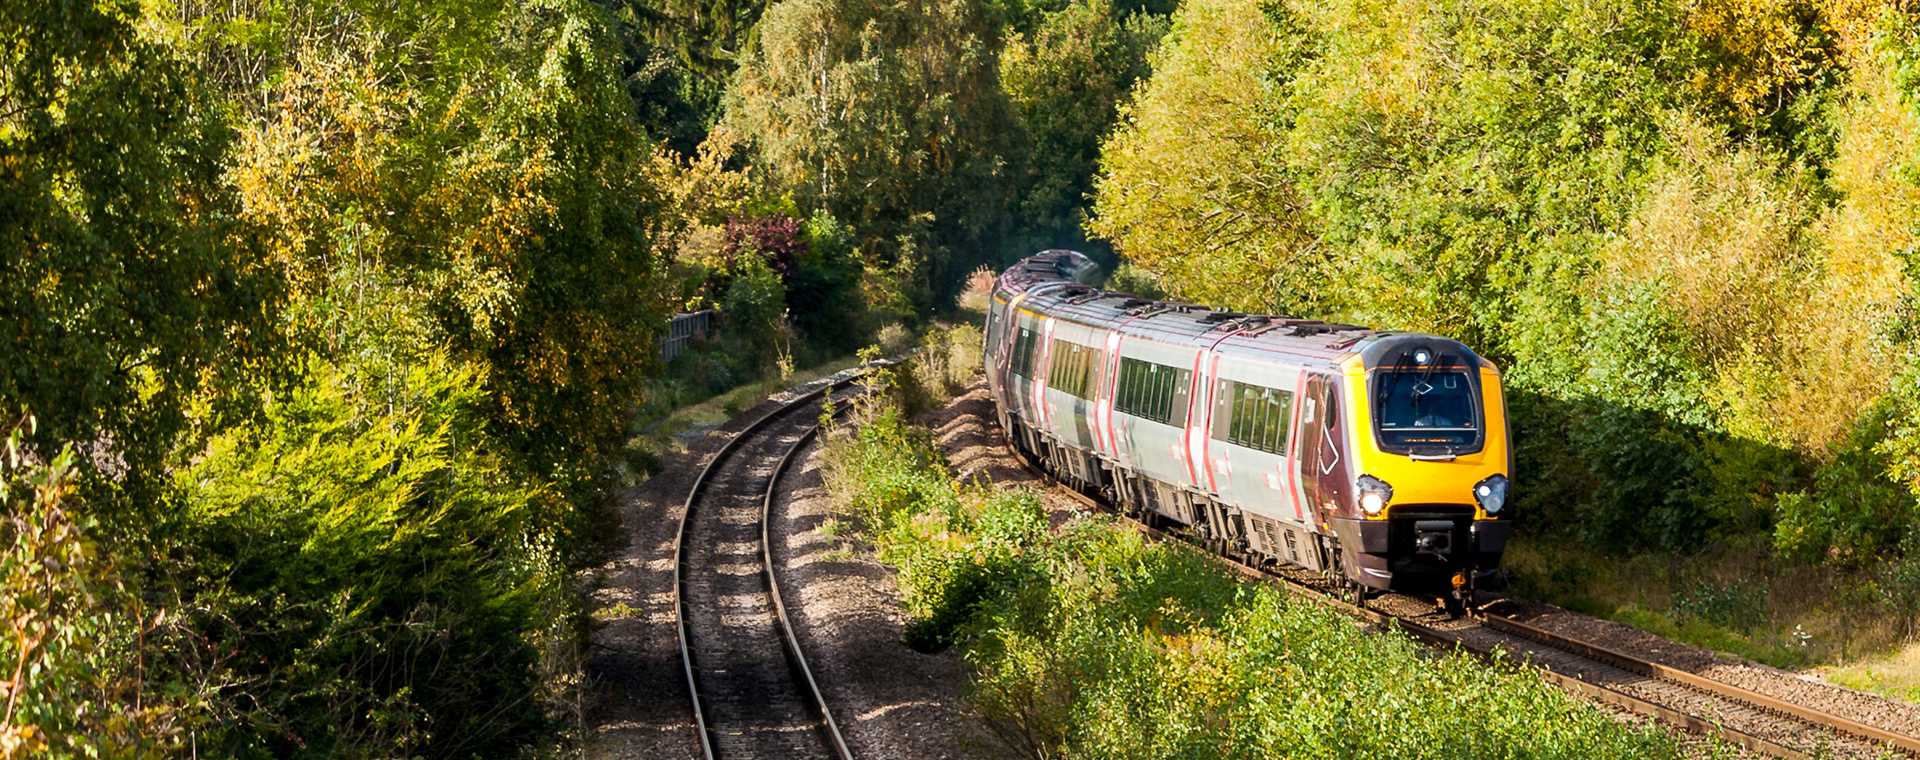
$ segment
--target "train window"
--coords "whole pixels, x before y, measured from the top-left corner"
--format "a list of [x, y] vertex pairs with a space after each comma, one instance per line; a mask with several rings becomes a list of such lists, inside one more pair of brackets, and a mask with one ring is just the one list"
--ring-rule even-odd
[[1028, 378], [1032, 378], [1032, 369], [1038, 345], [1035, 332], [1026, 328], [1020, 328], [1018, 336], [1015, 341], [1013, 350], [1011, 371], [1015, 375]]
[[1216, 387], [1215, 411], [1211, 434], [1213, 439], [1284, 456], [1287, 450], [1293, 397], [1291, 392], [1223, 379]]
[[1136, 359], [1123, 357], [1120, 362], [1119, 376], [1115, 396], [1115, 409], [1121, 412], [1163, 424], [1178, 426], [1185, 426], [1191, 373], [1185, 370]]
[[1432, 446], [1450, 448], [1474, 445], [1479, 437], [1478, 418], [1474, 396], [1474, 385], [1464, 371], [1435, 370], [1426, 372], [1404, 371], [1381, 371], [1373, 379], [1373, 406], [1376, 424], [1383, 449], [1404, 452], [1416, 447]]
[[1049, 387], [1082, 399], [1088, 399], [1095, 385], [1096, 353], [1094, 349], [1067, 341], [1055, 339], [1052, 344], [1051, 363], [1048, 383]]

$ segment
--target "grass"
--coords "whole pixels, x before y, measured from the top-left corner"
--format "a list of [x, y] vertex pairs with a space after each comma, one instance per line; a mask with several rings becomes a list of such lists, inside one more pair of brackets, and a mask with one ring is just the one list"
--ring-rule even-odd
[[1920, 643], [1911, 643], [1885, 655], [1858, 660], [1847, 664], [1818, 667], [1816, 672], [1839, 685], [1913, 702], [1920, 702]]
[[1342, 615], [1263, 584], [1242, 582], [1184, 545], [1153, 543], [1106, 517], [1082, 517], [1052, 530], [1035, 493], [955, 483], [924, 430], [907, 424], [898, 406], [882, 401], [858, 407], [860, 425], [831, 433], [825, 451], [827, 487], [852, 525], [868, 535], [880, 560], [896, 569], [910, 620], [907, 643], [922, 649], [956, 648], [975, 671], [973, 700], [994, 729], [1025, 756], [1054, 758], [1461, 757], [1679, 757], [1685, 754], [1670, 735], [1649, 726], [1622, 724], [1510, 662], [1487, 663], [1465, 655], [1437, 653], [1402, 635], [1363, 631]]
[[1896, 616], [1882, 611], [1884, 589], [1871, 581], [1827, 568], [1781, 565], [1760, 548], [1723, 547], [1691, 556], [1650, 554], [1624, 558], [1522, 535], [1511, 544], [1505, 561], [1516, 577], [1515, 593], [1586, 614], [1620, 622], [1667, 638], [1781, 668], [1815, 673], [1837, 684], [1911, 702], [1920, 702], [1920, 644], [1908, 642]]
[[635, 476], [643, 476], [651, 472], [661, 458], [687, 450], [685, 436], [688, 432], [715, 428], [781, 390], [823, 378], [858, 365], [859, 358], [848, 354], [797, 371], [785, 377], [771, 376], [743, 384], [710, 397], [669, 410], [642, 414], [627, 442], [628, 458], [637, 464]]
[[642, 614], [644, 610], [624, 602], [620, 602], [595, 609], [590, 616], [593, 620], [599, 622], [605, 622], [634, 617]]

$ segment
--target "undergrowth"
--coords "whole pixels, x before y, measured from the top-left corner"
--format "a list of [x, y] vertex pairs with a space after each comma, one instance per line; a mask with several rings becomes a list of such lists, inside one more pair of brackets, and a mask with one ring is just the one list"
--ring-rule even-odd
[[1189, 548], [1150, 542], [1106, 517], [1079, 517], [1052, 531], [1035, 492], [954, 481], [927, 432], [908, 423], [897, 403], [884, 396], [861, 401], [852, 425], [832, 431], [825, 450], [828, 489], [897, 575], [910, 621], [907, 643], [924, 650], [955, 647], [976, 672], [974, 702], [997, 733], [1027, 757], [1186, 758], [1344, 757], [1678, 757], [1684, 753], [1670, 736], [1652, 727], [1625, 725], [1549, 686], [1521, 666], [1428, 651], [1405, 636], [1369, 633], [1330, 610], [1292, 600], [1278, 589], [1238, 581]]

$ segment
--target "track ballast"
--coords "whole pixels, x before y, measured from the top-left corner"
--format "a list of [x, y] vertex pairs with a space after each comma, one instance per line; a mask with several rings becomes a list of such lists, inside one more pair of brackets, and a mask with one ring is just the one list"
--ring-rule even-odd
[[681, 651], [703, 758], [731, 760], [753, 758], [851, 758], [804, 658], [781, 600], [766, 533], [767, 515], [780, 474], [814, 435], [822, 400], [853, 383], [847, 377], [781, 405], [740, 432], [710, 460], [690, 490], [675, 546], [675, 605]]

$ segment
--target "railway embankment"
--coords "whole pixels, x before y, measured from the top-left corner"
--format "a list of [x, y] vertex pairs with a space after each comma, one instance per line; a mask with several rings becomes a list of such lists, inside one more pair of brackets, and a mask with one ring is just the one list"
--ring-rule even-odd
[[797, 636], [855, 758], [923, 758], [927, 760], [968, 760], [1006, 757], [1010, 749], [987, 729], [967, 699], [969, 672], [957, 652], [922, 653], [904, 645], [907, 619], [892, 568], [877, 559], [872, 548], [835, 505], [825, 486], [817, 444], [801, 451], [792, 470], [781, 479], [769, 525], [774, 560]]
[[973, 703], [1000, 736], [1031, 754], [1145, 756], [1488, 756], [1521, 747], [1536, 757], [1680, 757], [1701, 750], [1647, 723], [1617, 720], [1612, 714], [1553, 688], [1522, 667], [1430, 650], [1401, 635], [1363, 630], [1341, 615], [1264, 584], [1245, 584], [1194, 551], [1146, 539], [1110, 517], [1074, 513], [1033, 488], [1018, 487], [1017, 467], [992, 442], [983, 393], [966, 394], [923, 427], [908, 423], [898, 410], [882, 404], [826, 444], [826, 488], [862, 525], [880, 560], [895, 570], [909, 622], [901, 632], [921, 649], [959, 651], [974, 670]]

